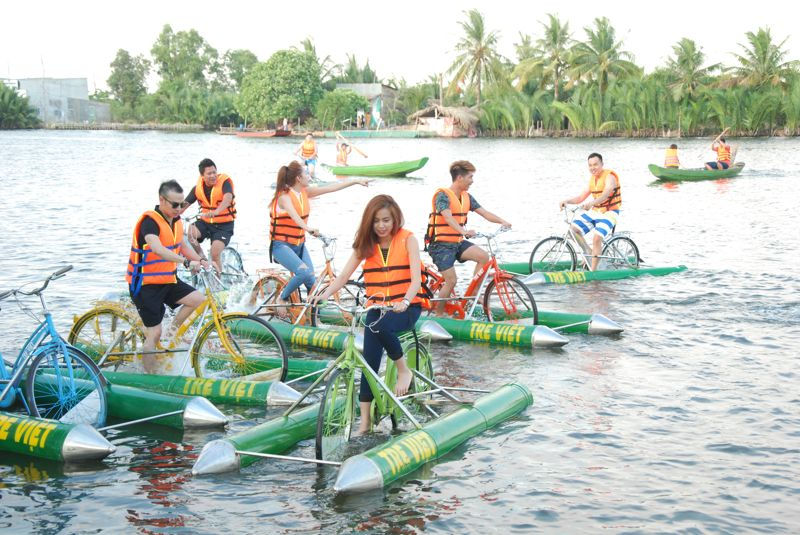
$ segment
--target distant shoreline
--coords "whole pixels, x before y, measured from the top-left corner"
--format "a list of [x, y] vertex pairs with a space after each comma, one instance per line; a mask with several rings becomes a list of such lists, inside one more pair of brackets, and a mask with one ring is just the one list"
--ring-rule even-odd
[[[483, 133], [475, 137], [486, 139], [522, 139], [545, 138], [590, 139], [608, 138], [631, 139], [692, 139], [712, 137], [719, 132], [713, 131], [703, 132], [693, 135], [680, 135], [676, 132], [668, 131], [663, 133], [645, 132], [635, 132], [631, 134], [623, 132], [604, 132], [600, 133], [588, 132], [534, 130], [528, 136], [499, 131]], [[225, 133], [208, 129], [198, 124], [140, 124], [118, 123], [52, 123], [38, 128], [44, 130], [155, 131], [197, 133]], [[342, 130], [343, 135], [361, 139], [431, 138], [444, 139], [465, 139], [446, 136], [437, 136], [430, 132], [405, 129], [388, 129], [379, 131], [365, 130]], [[727, 137], [778, 138], [798, 137], [798, 133], [788, 133], [780, 128], [770, 133], [760, 132], [729, 132]], [[307, 131], [302, 129], [292, 132], [291, 137], [301, 137], [309, 133], [321, 138], [335, 138], [333, 131]]]

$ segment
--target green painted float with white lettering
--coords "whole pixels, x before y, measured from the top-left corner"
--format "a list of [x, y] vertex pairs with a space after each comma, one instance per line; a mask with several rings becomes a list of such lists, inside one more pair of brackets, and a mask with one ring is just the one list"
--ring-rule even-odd
[[97, 430], [86, 424], [71, 424], [45, 419], [0, 412], [0, 451], [25, 455], [55, 461], [81, 461], [102, 459], [117, 450]]

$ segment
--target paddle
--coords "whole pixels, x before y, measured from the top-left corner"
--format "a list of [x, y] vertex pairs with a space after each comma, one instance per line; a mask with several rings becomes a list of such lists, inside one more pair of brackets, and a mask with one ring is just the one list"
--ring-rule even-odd
[[369, 156], [361, 150], [337, 131], [336, 134], [337, 138], [338, 138], [348, 144], [362, 156], [366, 158]]

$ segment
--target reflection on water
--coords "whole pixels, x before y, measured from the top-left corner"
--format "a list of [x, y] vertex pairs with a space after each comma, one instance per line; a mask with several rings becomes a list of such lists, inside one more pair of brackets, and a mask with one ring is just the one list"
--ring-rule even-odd
[[[513, 222], [514, 231], [500, 237], [500, 260], [526, 261], [538, 240], [564, 231], [557, 202], [586, 186], [586, 154], [598, 150], [621, 178], [624, 203], [619, 229], [630, 231], [649, 266], [687, 264], [689, 271], [671, 276], [532, 289], [540, 309], [601, 313], [626, 327], [622, 336], [606, 337], [572, 335], [564, 349], [527, 351], [457, 343], [432, 346], [438, 377], [445, 383], [493, 388], [514, 380], [530, 386], [535, 405], [518, 418], [485, 433], [382, 492], [339, 498], [331, 491], [336, 472], [283, 461], [260, 461], [236, 473], [194, 478], [188, 474], [199, 450], [208, 440], [239, 432], [281, 412], [275, 409], [223, 407], [233, 421], [227, 431], [182, 433], [152, 424], [108, 434], [118, 451], [103, 463], [76, 467], [2, 455], [0, 459], [0, 526], [10, 532], [68, 533], [94, 530], [157, 532], [473, 532], [520, 531], [584, 532], [613, 531], [795, 532], [800, 524], [797, 375], [800, 314], [800, 280], [796, 272], [798, 240], [793, 224], [795, 178], [776, 163], [800, 148], [798, 139], [742, 140], [740, 156], [748, 165], [738, 179], [657, 185], [645, 167], [663, 156], [664, 140], [435, 140], [365, 140], [360, 143], [375, 162], [431, 157], [417, 180], [385, 179], [313, 200], [311, 223], [339, 240], [338, 265], [342, 266], [363, 206], [376, 193], [391, 193], [402, 206], [409, 230], [423, 234], [434, 188], [449, 184], [448, 165], [455, 159], [469, 158], [478, 168], [471, 192], [483, 206]], [[76, 269], [49, 287], [47, 295], [59, 329], [66, 334], [74, 317], [109, 291], [125, 292], [123, 277], [133, 223], [156, 202], [158, 182], [174, 177], [187, 187], [196, 182], [196, 163], [209, 156], [236, 182], [238, 212], [235, 239], [249, 274], [267, 267], [267, 205], [276, 170], [292, 156], [295, 140], [244, 140], [210, 134], [33, 131], [0, 133], [0, 148], [8, 205], [16, 208], [20, 231], [1, 233], [0, 291], [51, 272], [51, 267], [69, 261]], [[5, 301], [0, 312], [0, 352], [13, 356], [36, 324]], [[707, 140], [684, 140], [686, 155], [706, 150]], [[471, 215], [469, 227], [491, 232], [494, 226]], [[333, 143], [321, 140], [322, 161], [333, 160]], [[313, 456], [313, 441], [304, 441], [292, 454]], [[318, 241], [308, 243], [318, 269], [323, 263]], [[471, 269], [459, 268], [460, 280], [468, 281]]]

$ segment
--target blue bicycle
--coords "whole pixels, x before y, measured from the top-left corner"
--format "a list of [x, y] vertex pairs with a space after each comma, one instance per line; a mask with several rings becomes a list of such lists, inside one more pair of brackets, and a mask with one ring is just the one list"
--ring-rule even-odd
[[51, 274], [40, 287], [29, 290], [22, 288], [0, 292], [0, 301], [12, 296], [37, 296], [40, 300], [44, 319], [40, 319], [17, 300], [22, 311], [41, 322], [28, 339], [14, 362], [8, 364], [3, 359], [0, 368], [0, 408], [8, 408], [19, 396], [28, 413], [32, 416], [52, 419], [67, 423], [87, 423], [99, 428], [105, 424], [107, 409], [106, 389], [107, 383], [105, 378], [92, 360], [80, 350], [66, 343], [56, 331], [51, 314], [47, 307], [43, 293], [51, 281], [60, 278], [73, 267], [67, 266]]

